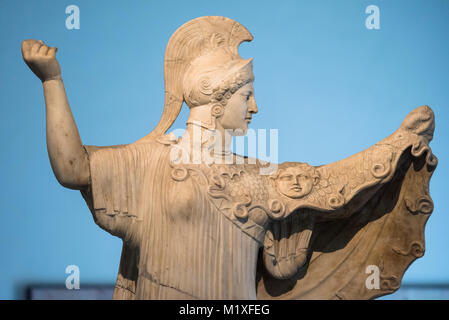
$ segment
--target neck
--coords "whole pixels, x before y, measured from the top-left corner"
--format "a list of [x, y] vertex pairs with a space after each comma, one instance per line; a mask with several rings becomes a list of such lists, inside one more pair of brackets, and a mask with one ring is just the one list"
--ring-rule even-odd
[[186, 131], [179, 144], [185, 149], [189, 150], [191, 155], [195, 155], [202, 154], [202, 160], [210, 156], [215, 159], [224, 157], [232, 154], [231, 148], [232, 140], [232, 136], [218, 124], [215, 129], [211, 129], [207, 126], [202, 125], [202, 122], [192, 120], [187, 123]]

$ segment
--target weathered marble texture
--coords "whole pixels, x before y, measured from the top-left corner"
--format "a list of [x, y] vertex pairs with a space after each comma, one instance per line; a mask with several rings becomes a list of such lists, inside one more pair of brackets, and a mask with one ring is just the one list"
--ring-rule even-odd
[[[370, 299], [390, 293], [399, 288], [405, 269], [425, 251], [424, 226], [434, 207], [428, 189], [430, 178], [438, 162], [429, 146], [435, 127], [433, 111], [425, 105], [410, 112], [396, 132], [368, 149], [343, 160], [317, 167], [298, 162], [285, 162], [270, 172], [271, 164], [233, 154], [229, 149], [232, 136], [245, 134], [253, 116], [258, 110], [254, 96], [252, 59], [244, 60], [237, 54], [240, 42], [252, 40], [252, 35], [239, 23], [225, 17], [201, 17], [188, 22], [177, 30], [169, 41], [165, 56], [165, 103], [161, 121], [150, 134], [134, 143], [119, 146], [99, 147], [83, 145], [70, 110], [54, 48], [50, 48], [41, 41], [25, 40], [21, 49], [25, 62], [43, 83], [47, 115], [47, 145], [51, 164], [56, 177], [63, 186], [81, 191], [93, 215], [94, 220], [101, 228], [123, 240], [123, 250], [114, 295], [116, 299]], [[186, 133], [181, 139], [166, 133], [178, 116], [184, 101], [190, 109]], [[380, 288], [370, 290], [366, 285], [366, 268], [371, 265], [380, 267]], [[200, 162], [185, 161], [184, 154], [188, 160], [200, 155]], [[188, 139], [195, 136], [198, 129], [200, 139]], [[218, 162], [225, 158], [231, 162]]]

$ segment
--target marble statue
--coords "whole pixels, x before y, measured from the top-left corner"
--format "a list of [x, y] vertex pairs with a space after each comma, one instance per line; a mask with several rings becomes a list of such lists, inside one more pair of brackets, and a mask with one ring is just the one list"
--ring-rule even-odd
[[[242, 59], [238, 53], [239, 44], [254, 39], [249, 31], [236, 21], [224, 17], [208, 16], [191, 20], [179, 28], [170, 39], [165, 54], [165, 104], [160, 122], [148, 136], [130, 144], [104, 147], [83, 145], [70, 109], [56, 56], [57, 49], [35, 40], [24, 40], [21, 52], [27, 65], [43, 83], [46, 111], [48, 153], [53, 171], [58, 181], [65, 187], [81, 191], [97, 225], [123, 240], [122, 255], [113, 299], [369, 299], [392, 293], [399, 288], [404, 272], [415, 259], [424, 255], [424, 227], [434, 207], [429, 192], [429, 180], [438, 162], [429, 146], [434, 130], [434, 114], [428, 106], [421, 106], [411, 112], [396, 131], [373, 146], [344, 160], [316, 167], [300, 162], [287, 162], [274, 166], [275, 170], [262, 172], [272, 164], [231, 153], [230, 146], [233, 136], [245, 134], [253, 117], [258, 111], [254, 95], [252, 59]], [[177, 117], [184, 102], [190, 109], [185, 135], [180, 138], [166, 133]], [[379, 286], [375, 289], [366, 284], [368, 266], [379, 267]]]

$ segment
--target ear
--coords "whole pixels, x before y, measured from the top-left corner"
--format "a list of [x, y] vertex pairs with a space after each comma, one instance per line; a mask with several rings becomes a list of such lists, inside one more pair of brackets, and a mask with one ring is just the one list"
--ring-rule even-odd
[[318, 184], [320, 180], [320, 176], [319, 172], [316, 172], [314, 176], [313, 175], [314, 181], [313, 186], [314, 184], [314, 186]]

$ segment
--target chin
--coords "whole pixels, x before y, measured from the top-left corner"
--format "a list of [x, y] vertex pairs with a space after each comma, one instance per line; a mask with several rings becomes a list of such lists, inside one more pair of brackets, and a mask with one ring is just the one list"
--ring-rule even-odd
[[247, 134], [248, 128], [247, 126], [243, 126], [245, 127], [241, 127], [234, 130], [234, 136], [243, 136]]

